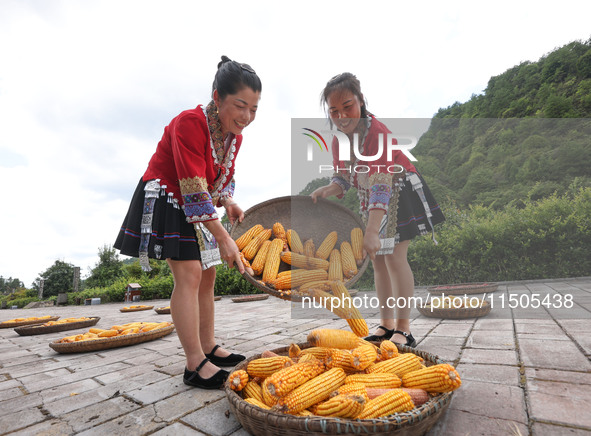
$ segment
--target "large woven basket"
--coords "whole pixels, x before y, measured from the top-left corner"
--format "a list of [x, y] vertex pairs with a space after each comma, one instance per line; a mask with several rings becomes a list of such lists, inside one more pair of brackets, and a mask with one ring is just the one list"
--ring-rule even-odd
[[455, 295], [472, 294], [487, 293], [496, 291], [498, 287], [498, 283], [490, 282], [479, 282], [475, 283], [468, 283], [452, 284], [433, 286], [427, 288], [427, 292], [438, 294]]
[[50, 348], [59, 353], [74, 353], [81, 352], [98, 351], [132, 345], [160, 338], [169, 334], [175, 329], [174, 325], [170, 325], [162, 328], [140, 333], [91, 340], [66, 343], [53, 342], [49, 344]]
[[[353, 228], [359, 227], [364, 231], [365, 227], [360, 217], [349, 209], [330, 200], [318, 199], [315, 204], [309, 196], [284, 196], [263, 202], [248, 209], [242, 222], [236, 221], [231, 230], [231, 237], [235, 240], [256, 224], [260, 224], [265, 228], [272, 228], [274, 223], [279, 222], [288, 230], [294, 225], [302, 241], [312, 238], [317, 248], [330, 232], [337, 231], [338, 238], [336, 247], [340, 247], [341, 242], [350, 240], [350, 233]], [[296, 296], [284, 294], [260, 282], [260, 276], [250, 276], [246, 271], [243, 275], [245, 279], [259, 289], [273, 296], [287, 300], [299, 300]], [[370, 261], [366, 256], [356, 275], [345, 282], [347, 289], [358, 281], [365, 271]]]
[[101, 317], [90, 317], [90, 319], [82, 321], [64, 323], [60, 324], [55, 324], [50, 326], [36, 325], [24, 326], [15, 328], [15, 332], [22, 336], [26, 336], [44, 334], [77, 329], [82, 328], [89, 327], [97, 324]]
[[432, 308], [428, 306], [424, 307], [417, 307], [418, 311], [423, 315], [428, 317], [446, 319], [462, 319], [475, 318], [485, 316], [491, 311], [491, 306], [487, 301], [483, 301], [480, 307], [454, 308]]
[[[303, 436], [316, 435], [340, 435], [363, 434], [378, 436], [396, 435], [401, 436], [416, 436], [425, 434], [439, 419], [446, 412], [454, 392], [439, 394], [433, 397], [423, 405], [408, 412], [395, 414], [388, 417], [368, 420], [331, 418], [316, 416], [299, 417], [262, 409], [244, 401], [240, 394], [232, 390], [226, 381], [225, 390], [232, 411], [247, 432], [255, 436], [299, 435]], [[435, 355], [399, 344], [398, 348], [401, 353], [411, 352], [423, 358], [427, 366], [444, 362]], [[235, 369], [246, 369], [248, 362], [262, 356], [258, 354], [240, 363]], [[273, 350], [277, 354], [288, 355], [289, 346]], [[301, 349], [309, 347], [309, 343], [299, 344]]]
[[0, 322], [0, 328], [13, 328], [22, 326], [31, 325], [42, 324], [46, 322], [58, 320], [61, 316], [49, 316], [51, 317], [41, 319], [24, 321], [12, 322]]

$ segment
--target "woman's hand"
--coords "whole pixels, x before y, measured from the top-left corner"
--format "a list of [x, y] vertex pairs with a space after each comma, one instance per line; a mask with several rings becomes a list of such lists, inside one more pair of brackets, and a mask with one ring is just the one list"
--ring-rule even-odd
[[309, 195], [312, 197], [314, 203], [316, 203], [318, 198], [325, 198], [333, 195], [337, 196], [343, 194], [343, 190], [339, 185], [335, 183], [331, 183], [331, 184], [318, 188]]
[[381, 248], [381, 244], [379, 236], [377, 232], [366, 231], [363, 240], [364, 257], [367, 253], [371, 260], [375, 260], [376, 254]]
[[216, 239], [220, 253], [221, 259], [227, 262], [228, 266], [231, 267], [235, 264], [240, 273], [244, 273], [245, 269], [240, 257], [240, 252], [234, 240], [228, 235], [228, 236], [220, 239]]
[[237, 220], [241, 223], [244, 218], [244, 213], [242, 209], [234, 202], [230, 202], [229, 204], [224, 205], [226, 210], [227, 215], [230, 222], [232, 225]]

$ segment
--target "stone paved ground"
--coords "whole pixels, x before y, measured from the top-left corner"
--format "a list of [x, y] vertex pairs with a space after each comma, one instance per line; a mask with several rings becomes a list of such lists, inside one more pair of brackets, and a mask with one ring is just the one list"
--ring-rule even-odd
[[[413, 311], [412, 332], [419, 341], [418, 347], [457, 365], [464, 384], [455, 394], [447, 412], [427, 435], [591, 435], [591, 325], [590, 318], [591, 278], [546, 281], [503, 283], [495, 293], [496, 298], [541, 293], [574, 295], [580, 313], [574, 316], [554, 311], [535, 318], [528, 318], [519, 306], [513, 311], [496, 307], [488, 316], [479, 319], [447, 320], [428, 318]], [[231, 411], [223, 391], [206, 391], [187, 387], [182, 382], [184, 356], [175, 332], [157, 340], [127, 347], [82, 354], [57, 354], [47, 344], [71, 332], [21, 337], [11, 329], [0, 329], [0, 434], [19, 435], [247, 435]], [[344, 328], [346, 324], [341, 320], [293, 319], [289, 302], [270, 297], [263, 301], [236, 304], [228, 297], [216, 302], [216, 326], [219, 343], [230, 349], [250, 356], [261, 351], [285, 346], [292, 342], [303, 342], [311, 329], [321, 326]], [[0, 311], [0, 320], [49, 314], [63, 316], [101, 316], [98, 328], [138, 320], [147, 321], [170, 320], [170, 315], [159, 315], [152, 311], [120, 313], [124, 303], [97, 305], [8, 310]], [[168, 305], [167, 300], [149, 302], [157, 307]], [[425, 295], [426, 290], [417, 288], [417, 295]], [[372, 329], [379, 323], [368, 320]]]

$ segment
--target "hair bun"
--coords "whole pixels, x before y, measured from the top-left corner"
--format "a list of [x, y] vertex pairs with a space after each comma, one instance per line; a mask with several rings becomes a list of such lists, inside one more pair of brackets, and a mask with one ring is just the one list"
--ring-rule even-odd
[[232, 60], [226, 56], [224, 55], [222, 55], [221, 59], [222, 59], [218, 64], [217, 68], [219, 69], [223, 64], [227, 62], [231, 62]]

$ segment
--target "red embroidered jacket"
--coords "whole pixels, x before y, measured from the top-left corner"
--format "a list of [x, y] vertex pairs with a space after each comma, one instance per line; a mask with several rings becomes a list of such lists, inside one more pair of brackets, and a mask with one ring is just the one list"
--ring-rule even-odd
[[[392, 151], [392, 160], [388, 160], [388, 156], [386, 143], [387, 135], [392, 132], [381, 122], [372, 116], [369, 130], [361, 148], [363, 156], [375, 156], [379, 150], [379, 135], [381, 134], [384, 142], [381, 156], [376, 161], [369, 161], [357, 160], [352, 152], [353, 161], [345, 162], [339, 160], [339, 144], [336, 135], [332, 143], [333, 166], [338, 169], [333, 176], [331, 182], [339, 185], [345, 193], [351, 185], [357, 187], [360, 200], [360, 212], [364, 215], [372, 209], [379, 209], [388, 210], [389, 201], [392, 194], [392, 184], [393, 174], [386, 169], [395, 164], [401, 165], [408, 172], [418, 172], [414, 166], [401, 150]], [[358, 173], [353, 169], [358, 166]]]
[[144, 181], [160, 178], [160, 184], [168, 194], [173, 196], [173, 201], [178, 201], [184, 211], [188, 222], [198, 222], [216, 220], [218, 216], [214, 206], [220, 206], [219, 200], [233, 197], [234, 190], [234, 180], [235, 160], [242, 141], [242, 134], [232, 138], [223, 162], [219, 162], [211, 139], [206, 117], [202, 106], [184, 111], [174, 118], [165, 129], [162, 137], [143, 177]]

